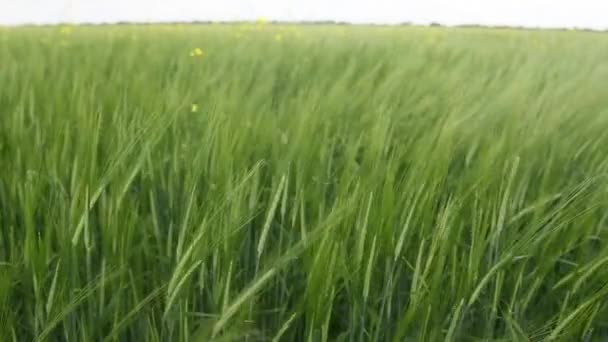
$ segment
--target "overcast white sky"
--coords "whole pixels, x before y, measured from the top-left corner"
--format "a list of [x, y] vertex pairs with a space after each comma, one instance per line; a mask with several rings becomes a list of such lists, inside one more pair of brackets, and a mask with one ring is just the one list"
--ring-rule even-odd
[[463, 24], [511, 25], [537, 27], [580, 27], [600, 29], [608, 29], [608, 0], [403, 0], [0, 0], [0, 24], [8, 25], [28, 23], [50, 23], [69, 22], [73, 23], [131, 21], [138, 22], [212, 20], [253, 20], [259, 17], [265, 17], [271, 20], [297, 21], [304, 20], [333, 20], [360, 23], [393, 23], [408, 22], [424, 24], [437, 22], [448, 25]]

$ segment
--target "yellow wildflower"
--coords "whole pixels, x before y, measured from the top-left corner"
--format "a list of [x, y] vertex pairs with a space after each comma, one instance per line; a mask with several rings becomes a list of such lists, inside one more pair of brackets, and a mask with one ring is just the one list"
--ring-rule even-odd
[[194, 102], [191, 106], [191, 112], [194, 113], [198, 111], [199, 109], [199, 105], [195, 103]]
[[283, 37], [282, 34], [277, 34], [274, 36], [274, 40], [278, 42], [282, 41]]
[[256, 22], [259, 25], [264, 25], [268, 23], [268, 19], [264, 17], [261, 17], [257, 19]]
[[72, 28], [69, 26], [63, 26], [62, 28], [61, 26], [60, 33], [68, 35], [72, 33]]
[[194, 48], [190, 53], [190, 57], [202, 57], [204, 55], [204, 51], [200, 48]]

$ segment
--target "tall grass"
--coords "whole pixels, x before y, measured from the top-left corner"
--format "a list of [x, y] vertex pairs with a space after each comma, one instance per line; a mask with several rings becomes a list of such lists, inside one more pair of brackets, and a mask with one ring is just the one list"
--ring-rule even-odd
[[0, 29], [0, 341], [475, 341], [604, 340], [608, 338], [608, 35], [594, 33], [466, 29], [292, 26], [252, 25], [223, 26], [143, 26], [15, 28]]

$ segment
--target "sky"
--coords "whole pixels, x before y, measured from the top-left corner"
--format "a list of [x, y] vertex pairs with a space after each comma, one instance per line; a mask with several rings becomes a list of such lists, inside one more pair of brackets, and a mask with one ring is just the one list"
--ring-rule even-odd
[[428, 24], [434, 22], [446, 25], [474, 24], [537, 27], [548, 27], [608, 29], [608, 0], [392, 0], [0, 0], [0, 25], [71, 23], [109, 23], [122, 21], [135, 22], [212, 21], [229, 21], [252, 20], [262, 17], [272, 20], [295, 21], [329, 20], [362, 23], [392, 24], [407, 22], [418, 24]]

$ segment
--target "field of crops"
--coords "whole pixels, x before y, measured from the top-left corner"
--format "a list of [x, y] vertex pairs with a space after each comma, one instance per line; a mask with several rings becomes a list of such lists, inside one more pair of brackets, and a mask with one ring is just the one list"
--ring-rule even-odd
[[608, 333], [608, 34], [584, 32], [351, 26], [281, 26], [260, 24], [0, 28], [0, 341], [606, 341]]

